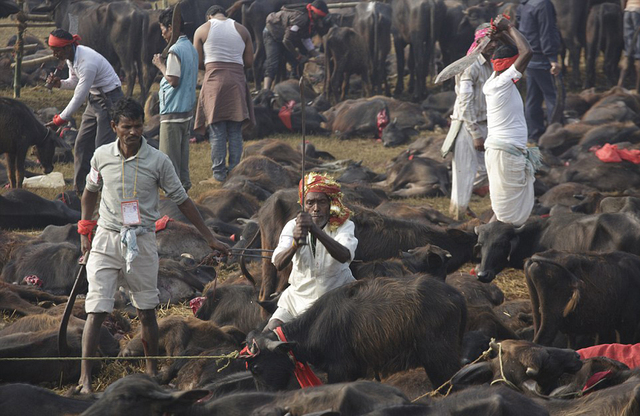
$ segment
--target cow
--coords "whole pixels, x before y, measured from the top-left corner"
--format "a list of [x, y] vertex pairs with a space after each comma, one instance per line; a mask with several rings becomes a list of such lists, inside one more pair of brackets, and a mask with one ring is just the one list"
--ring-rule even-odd
[[396, 51], [397, 67], [397, 82], [394, 95], [398, 96], [402, 94], [404, 85], [404, 73], [405, 65], [404, 50], [406, 46], [410, 44], [410, 54], [409, 63], [411, 79], [409, 87], [414, 102], [420, 101], [426, 94], [426, 76], [434, 70], [435, 43], [439, 36], [446, 12], [446, 7], [443, 0], [397, 0], [392, 3], [392, 17], [394, 32], [394, 46]]
[[384, 82], [385, 95], [390, 96], [390, 87], [387, 78], [386, 60], [391, 48], [391, 19], [392, 13], [391, 8], [387, 3], [377, 2], [363, 3], [356, 5], [355, 10], [355, 18], [353, 24], [353, 28], [359, 33], [368, 49], [369, 64], [369, 72], [373, 94], [382, 93], [382, 86]]
[[[355, 224], [355, 235], [359, 242], [354, 260], [370, 261], [393, 258], [401, 251], [429, 244], [435, 245], [449, 252], [452, 257], [448, 264], [447, 270], [450, 274], [471, 259], [473, 246], [476, 240], [475, 236], [470, 233], [454, 229], [444, 230], [437, 227], [385, 216], [361, 207], [353, 207], [354, 213], [350, 218]], [[299, 209], [297, 202], [297, 191], [284, 190], [275, 194], [263, 205], [258, 214], [261, 236], [261, 248], [266, 249], [274, 249], [277, 245], [280, 233], [285, 223], [296, 215]], [[263, 280], [259, 299], [264, 301], [277, 291], [281, 291], [285, 288], [290, 269], [277, 272], [270, 260], [263, 260], [262, 276]], [[386, 241], [385, 245], [377, 244], [378, 241]]]
[[[28, 106], [17, 100], [1, 97], [0, 102], [0, 154], [7, 153], [6, 162], [9, 173], [10, 188], [22, 188], [25, 172], [25, 159], [30, 146], [36, 146], [38, 158], [43, 166], [45, 175], [53, 171], [53, 159], [56, 145], [66, 146], [50, 129], [41, 124]], [[4, 214], [8, 211], [1, 210]]]
[[[244, 334], [233, 326], [219, 327], [212, 322], [205, 321], [192, 317], [187, 317], [175, 315], [171, 315], [159, 320], [158, 324], [159, 338], [159, 350], [161, 355], [173, 356], [182, 355], [185, 350], [196, 348], [204, 349], [219, 346], [226, 346], [231, 350], [238, 347]], [[120, 356], [126, 357], [133, 356], [144, 356], [143, 341], [139, 330], [124, 349], [120, 352]]]
[[325, 84], [324, 93], [332, 104], [344, 100], [349, 88], [349, 79], [352, 74], [359, 74], [362, 79], [362, 92], [364, 97], [371, 95], [371, 86], [369, 76], [369, 52], [363, 37], [353, 29], [342, 27], [332, 27], [325, 36], [323, 40], [325, 53]]
[[476, 268], [478, 279], [483, 282], [491, 282], [504, 267], [523, 268], [525, 259], [536, 253], [549, 249], [567, 250], [573, 252], [597, 251], [602, 252], [618, 250], [640, 255], [640, 226], [632, 214], [625, 213], [607, 213], [593, 215], [567, 214], [542, 218], [534, 218], [517, 228], [512, 225], [497, 221], [477, 227], [478, 240], [475, 251], [480, 253], [481, 263]]
[[622, 11], [619, 4], [608, 3], [604, 3], [592, 7], [588, 14], [586, 32], [587, 68], [587, 73], [584, 88], [595, 87], [596, 59], [601, 51], [604, 55], [604, 71], [608, 88], [617, 84], [618, 76], [617, 72], [620, 59], [624, 45], [622, 30], [623, 26], [622, 17]]
[[[434, 386], [439, 386], [458, 369], [461, 340], [467, 318], [464, 300], [457, 290], [436, 279], [419, 275], [412, 278], [380, 278], [354, 282], [329, 292], [316, 301], [306, 312], [281, 327], [286, 340], [280, 341], [275, 333], [259, 333], [255, 331], [246, 336], [249, 353], [247, 360], [248, 368], [255, 376], [258, 389], [277, 390], [285, 388], [293, 375], [293, 364], [286, 353], [292, 352], [298, 361], [307, 362], [328, 373], [328, 383], [348, 381], [378, 373], [384, 375], [395, 371], [422, 366]], [[404, 308], [395, 307], [401, 303]]]
[[455, 391], [471, 384], [502, 383], [524, 390], [524, 386], [530, 382], [537, 386], [541, 394], [548, 394], [558, 386], [559, 378], [564, 373], [574, 374], [582, 368], [582, 362], [578, 353], [572, 350], [540, 346], [528, 341], [518, 340], [505, 340], [499, 343], [491, 342], [491, 359], [464, 367], [450, 380]]
[[599, 343], [615, 342], [617, 333], [622, 344], [634, 343], [638, 337], [637, 326], [640, 321], [640, 308], [633, 299], [640, 294], [640, 258], [633, 254], [618, 252], [595, 254], [582, 254], [568, 253], [555, 250], [548, 250], [532, 256], [525, 264], [524, 268], [527, 285], [531, 299], [535, 332], [533, 342], [544, 345], [551, 345], [558, 332], [567, 334], [570, 340], [575, 339], [575, 335], [600, 335]]

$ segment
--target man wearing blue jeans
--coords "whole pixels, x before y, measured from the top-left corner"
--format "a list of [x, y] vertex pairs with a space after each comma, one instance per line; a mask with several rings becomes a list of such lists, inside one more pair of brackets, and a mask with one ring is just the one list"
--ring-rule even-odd
[[545, 116], [541, 105], [544, 99], [547, 115], [547, 121], [550, 122], [556, 103], [556, 93], [554, 77], [560, 75], [560, 66], [557, 60], [557, 56], [560, 50], [561, 42], [560, 34], [557, 27], [555, 9], [550, 0], [523, 0], [518, 8], [517, 15], [519, 23], [519, 30], [528, 41], [533, 52], [533, 56], [525, 72], [527, 85], [525, 108], [525, 114], [528, 132], [528, 142], [536, 143], [545, 130]]
[[[240, 161], [243, 149], [242, 126], [242, 122], [230, 121], [221, 121], [209, 125], [209, 139], [211, 146], [211, 153], [213, 177], [217, 180], [221, 182], [226, 180], [227, 173], [233, 169]], [[226, 165], [227, 142], [229, 152], [228, 169]], [[226, 141], [219, 138], [226, 138]]]

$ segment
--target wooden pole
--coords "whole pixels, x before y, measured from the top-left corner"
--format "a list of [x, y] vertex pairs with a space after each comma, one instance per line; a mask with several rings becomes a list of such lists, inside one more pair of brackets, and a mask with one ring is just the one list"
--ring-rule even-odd
[[[24, 39], [24, 32], [27, 27], [25, 13], [21, 11], [17, 13], [18, 27], [18, 33], [15, 48], [16, 52], [15, 57], [14, 80], [14, 98], [20, 98], [21, 83], [22, 63], [24, 48], [23, 37]], [[19, 0], [18, 5], [22, 10], [23, 5], [23, 1]]]
[[[24, 45], [23, 48], [24, 51], [32, 50], [36, 49], [41, 45], [35, 44], [32, 44], [28, 45]], [[12, 52], [15, 50], [15, 46], [12, 46], [8, 47], [0, 48], [0, 53]]]
[[[42, 57], [24, 60], [21, 65], [24, 68], [29, 68], [35, 66], [41, 65], [43, 63], [51, 61], [58, 60], [53, 55], [49, 55], [49, 56]], [[11, 64], [11, 68], [15, 68], [16, 64], [15, 62]]]

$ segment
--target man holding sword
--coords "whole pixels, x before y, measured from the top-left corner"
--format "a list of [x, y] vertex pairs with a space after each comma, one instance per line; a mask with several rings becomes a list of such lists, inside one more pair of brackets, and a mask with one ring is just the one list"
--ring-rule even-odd
[[[96, 355], [101, 325], [107, 314], [112, 311], [119, 275], [123, 276], [138, 314], [142, 328], [142, 339], [146, 356], [155, 356], [158, 352], [158, 329], [155, 312], [158, 301], [157, 277], [158, 269], [158, 258], [155, 233], [155, 221], [161, 217], [158, 211], [159, 195], [158, 188], [162, 188], [168, 198], [174, 201], [182, 212], [193, 224], [214, 251], [227, 255], [230, 248], [214, 237], [183, 188], [170, 159], [163, 153], [151, 147], [142, 136], [144, 117], [144, 109], [132, 99], [123, 99], [115, 105], [111, 122], [111, 126], [117, 137], [116, 142], [98, 148], [91, 160], [91, 169], [86, 179], [86, 186], [82, 198], [82, 215], [78, 225], [78, 232], [81, 236], [81, 248], [84, 256], [89, 255], [86, 267], [89, 287], [85, 303], [87, 315], [82, 342], [82, 357], [92, 357]], [[77, 391], [84, 394], [92, 392], [91, 379], [92, 361], [83, 361]], [[157, 362], [148, 358], [145, 371], [151, 375], [157, 374]], [[100, 191], [102, 191], [98, 221], [91, 221]]]

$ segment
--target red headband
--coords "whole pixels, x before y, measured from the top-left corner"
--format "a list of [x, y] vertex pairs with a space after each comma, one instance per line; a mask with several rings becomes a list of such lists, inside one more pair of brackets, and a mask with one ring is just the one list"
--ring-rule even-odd
[[318, 15], [322, 17], [324, 17], [328, 14], [323, 11], [315, 7], [310, 4], [308, 4], [307, 7], [308, 10], [312, 11]]
[[491, 59], [492, 64], [494, 69], [494, 71], [499, 72], [509, 68], [516, 60], [517, 59], [519, 55], [518, 54], [512, 57], [506, 58]]
[[73, 35], [73, 39], [65, 39], [57, 37], [51, 34], [50, 33], [48, 40], [48, 45], [51, 47], [64, 47], [72, 44], [77, 45], [81, 39], [81, 37], [77, 35]]

